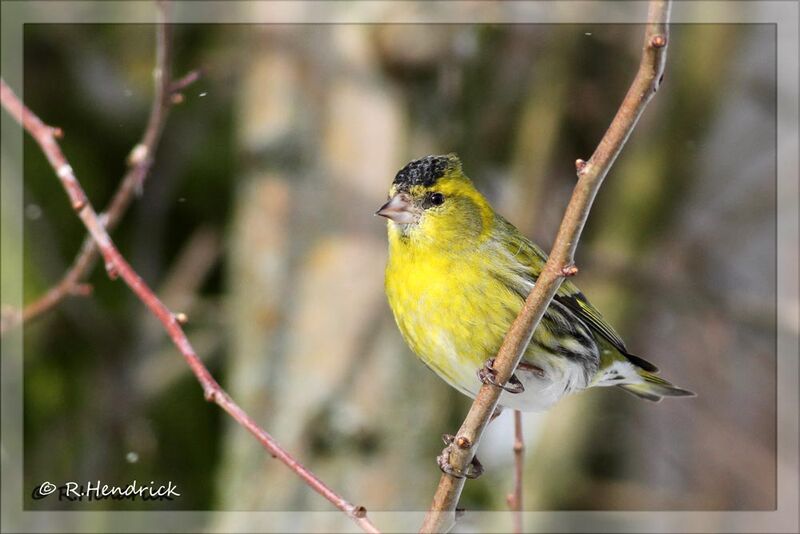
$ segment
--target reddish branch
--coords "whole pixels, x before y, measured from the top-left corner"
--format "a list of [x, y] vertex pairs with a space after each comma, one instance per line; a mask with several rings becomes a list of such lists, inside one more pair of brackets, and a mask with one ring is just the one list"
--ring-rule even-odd
[[[179, 80], [171, 81], [171, 32], [169, 24], [163, 24], [164, 12], [159, 10], [162, 23], [156, 26], [156, 57], [154, 73], [154, 95], [147, 124], [142, 138], [132, 149], [128, 158], [129, 169], [123, 177], [118, 188], [104, 212], [105, 229], [112, 231], [122, 218], [136, 194], [140, 192], [153, 164], [155, 152], [162, 134], [171, 104], [177, 93], [196, 81], [200, 75], [199, 69], [192, 71]], [[0, 333], [40, 316], [53, 308], [68, 296], [85, 296], [91, 293], [91, 286], [81, 282], [91, 273], [98, 257], [98, 249], [91, 236], [87, 235], [70, 268], [65, 272], [60, 281], [49, 289], [40, 297], [24, 307], [22, 311], [9, 311], [0, 324]], [[53, 134], [57, 139], [62, 135], [61, 129], [54, 129]]]
[[[624, 145], [644, 109], [658, 88], [665, 64], [668, 35], [669, 0], [652, 0], [649, 5], [648, 16], [642, 55], [638, 71], [619, 109], [589, 161], [576, 161], [578, 179], [548, 259], [520, 313], [512, 324], [494, 361], [498, 384], [505, 384], [519, 363], [535, 329], [565, 276], [577, 274], [573, 259], [576, 247], [593, 201], [608, 171]], [[456, 472], [464, 472], [474, 456], [485, 427], [496, 407], [501, 388], [484, 384], [476, 397], [454, 441], [466, 446], [451, 445], [449, 462]], [[465, 481], [443, 472], [430, 509], [421, 528], [421, 532], [440, 532], [448, 530], [454, 524], [456, 507]]]
[[[21, 102], [4, 81], [0, 78], [0, 102], [13, 118], [36, 140], [65, 189], [73, 208], [86, 227], [104, 261], [109, 277], [113, 279], [121, 278], [156, 317], [160, 321], [201, 385], [206, 399], [217, 404], [253, 435], [271, 455], [285, 464], [312, 488], [349, 516], [366, 532], [379, 532], [366, 516], [366, 511], [363, 507], [354, 505], [337, 494], [285, 450], [241, 408], [230, 397], [213, 378], [195, 352], [181, 326], [186, 320], [185, 315], [172, 313], [161, 301], [121, 255], [113, 243], [100, 216], [96, 213], [79, 183], [71, 166], [58, 145], [53, 128], [45, 124]], [[151, 157], [145, 153], [144, 158]]]
[[510, 509], [513, 513], [514, 533], [519, 534], [523, 533], [522, 510], [523, 478], [524, 470], [524, 442], [522, 424], [522, 412], [518, 410], [514, 410], [514, 441], [513, 445], [514, 459], [514, 485], [513, 492], [507, 495], [507, 502]]

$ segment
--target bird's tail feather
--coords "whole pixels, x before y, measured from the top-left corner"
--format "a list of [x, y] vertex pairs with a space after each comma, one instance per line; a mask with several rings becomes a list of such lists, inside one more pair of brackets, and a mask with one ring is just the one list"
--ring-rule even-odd
[[640, 398], [655, 402], [659, 401], [665, 396], [676, 397], [697, 396], [694, 392], [678, 387], [664, 379], [649, 372], [639, 369], [638, 372], [644, 382], [628, 384], [620, 384], [618, 387]]

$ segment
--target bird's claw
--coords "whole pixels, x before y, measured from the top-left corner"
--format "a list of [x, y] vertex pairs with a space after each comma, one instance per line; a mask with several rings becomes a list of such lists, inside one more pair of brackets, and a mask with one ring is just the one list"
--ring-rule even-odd
[[441, 471], [455, 478], [461, 478], [476, 479], [484, 472], [484, 468], [476, 456], [473, 457], [469, 465], [462, 471], [452, 466], [449, 461], [451, 447], [455, 439], [453, 435], [447, 434], [443, 434], [442, 438], [446, 445], [439, 456], [437, 456], [437, 463]]
[[493, 366], [494, 364], [494, 358], [490, 358], [485, 363], [483, 367], [478, 370], [477, 374], [482, 383], [496, 386], [511, 394], [519, 394], [525, 391], [524, 385], [513, 373], [505, 385], [498, 384], [496, 380], [497, 373]]

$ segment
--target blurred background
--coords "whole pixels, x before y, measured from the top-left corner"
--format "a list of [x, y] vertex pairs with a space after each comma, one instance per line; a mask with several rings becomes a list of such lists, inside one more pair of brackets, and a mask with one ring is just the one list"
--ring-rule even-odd
[[[643, 28], [637, 25], [309, 25], [174, 25], [174, 77], [201, 67], [204, 76], [173, 106], [146, 185], [113, 235], [123, 254], [172, 309], [188, 314], [187, 332], [194, 346], [229, 393], [280, 442], [331, 486], [370, 511], [426, 510], [440, 475], [433, 460], [442, 448], [440, 434], [456, 430], [471, 402], [445, 385], [412, 356], [396, 329], [381, 287], [386, 256], [385, 221], [374, 217], [397, 170], [413, 158], [452, 151], [461, 155], [465, 170], [503, 215], [548, 250], [575, 181], [574, 159], [588, 159], [617, 108], [638, 66]], [[524, 506], [526, 510], [773, 510], [776, 502], [776, 332], [796, 334], [797, 325], [776, 323], [776, 98], [774, 25], [673, 25], [665, 80], [602, 188], [577, 253], [578, 285], [626, 339], [631, 351], [656, 363], [671, 381], [699, 393], [694, 399], [646, 403], [615, 389], [593, 390], [567, 399], [546, 414], [525, 414], [526, 452]], [[168, 502], [93, 502], [91, 510], [330, 510], [329, 506], [216, 407], [205, 402], [196, 381], [160, 327], [120, 281], [109, 281], [100, 265], [88, 280], [95, 287], [91, 298], [73, 297], [24, 327], [24, 504], [29, 509], [79, 509], [72, 503], [30, 500], [29, 491], [44, 480], [174, 481], [182, 497]], [[144, 129], [152, 96], [155, 31], [152, 25], [47, 25], [25, 26], [24, 101], [46, 121], [64, 129], [63, 148], [96, 208], [106, 205], [125, 170], [125, 159]], [[59, 279], [77, 252], [85, 234], [36, 144], [25, 138], [25, 300], [31, 302]], [[479, 453], [488, 473], [467, 485], [460, 505], [470, 510], [503, 510], [512, 484], [512, 414], [508, 411], [491, 426]], [[229, 531], [241, 527], [230, 515], [211, 526]]]

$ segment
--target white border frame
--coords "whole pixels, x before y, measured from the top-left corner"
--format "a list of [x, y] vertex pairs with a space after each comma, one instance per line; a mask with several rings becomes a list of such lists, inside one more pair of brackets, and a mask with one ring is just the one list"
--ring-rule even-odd
[[[469, 1], [361, 1], [357, 2], [295, 1], [212, 1], [194, 2], [188, 0], [171, 2], [173, 23], [542, 23], [643, 23], [646, 9], [642, 1], [525, 1], [503, 2]], [[304, 526], [317, 525], [316, 531], [359, 531], [341, 512], [64, 512], [24, 511], [22, 505], [22, 337], [19, 329], [2, 337], [1, 377], [2, 419], [2, 532], [138, 532], [180, 532], [210, 529], [216, 514], [247, 514], [248, 532], [272, 532], [294, 514], [305, 514]], [[777, 510], [761, 512], [736, 511], [560, 512], [525, 512], [525, 524], [553, 531], [608, 532], [800, 532], [798, 477], [798, 408], [800, 344], [796, 333], [777, 339], [778, 359], [778, 493]], [[798, 3], [794, 1], [700, 1], [675, 1], [672, 11], [672, 23], [768, 23], [777, 25], [778, 243], [792, 246], [778, 247], [777, 270], [779, 294], [778, 324], [791, 325], [799, 323], [798, 218], [798, 48]], [[38, 1], [2, 1], [1, 75], [12, 87], [21, 88], [23, 28], [24, 23], [154, 23], [157, 14], [151, 1]], [[2, 303], [22, 307], [22, 193], [21, 180], [22, 129], [2, 112], [2, 178], [0, 188], [4, 224], [21, 239], [0, 243]], [[390, 525], [393, 531], [417, 531], [425, 512], [369, 512], [376, 525]], [[474, 522], [498, 532], [508, 529], [508, 512], [477, 512], [469, 514]], [[417, 4], [411, 10], [398, 4]]]

